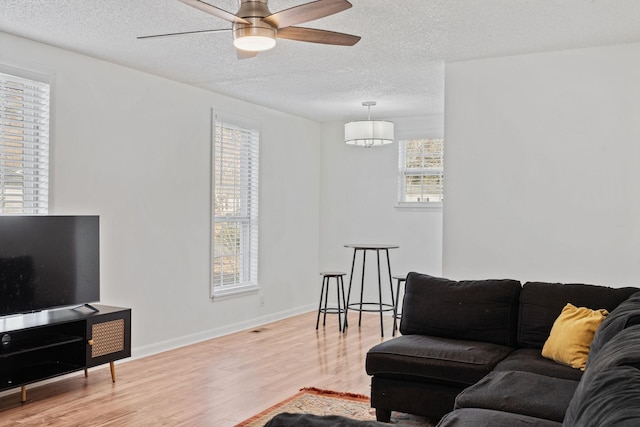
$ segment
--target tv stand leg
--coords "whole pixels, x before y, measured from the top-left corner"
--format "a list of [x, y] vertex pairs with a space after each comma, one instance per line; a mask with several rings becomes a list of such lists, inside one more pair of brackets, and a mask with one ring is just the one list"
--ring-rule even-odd
[[23, 385], [21, 388], [21, 403], [25, 403], [27, 399], [26, 396], [26, 386]]
[[[112, 361], [110, 362], [109, 363], [110, 367], [110, 371], [112, 382], [115, 383], [116, 381], [115, 363]], [[84, 371], [85, 377], [88, 377], [88, 370], [86, 367]]]

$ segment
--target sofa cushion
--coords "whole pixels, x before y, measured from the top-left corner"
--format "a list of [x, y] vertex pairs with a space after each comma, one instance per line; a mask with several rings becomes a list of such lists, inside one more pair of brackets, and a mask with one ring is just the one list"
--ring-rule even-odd
[[560, 379], [528, 372], [516, 371], [506, 371], [502, 372], [492, 372], [475, 384], [467, 388], [456, 397], [455, 409], [473, 407], [503, 411], [562, 422], [566, 410], [577, 386], [579, 381]]
[[597, 329], [609, 313], [605, 309], [594, 310], [584, 307], [577, 307], [569, 303], [563, 308], [561, 313], [555, 321], [550, 332], [549, 336], [542, 349], [542, 356], [572, 367], [583, 370], [585, 369], [591, 343]]
[[454, 281], [413, 272], [408, 274], [405, 286], [404, 302], [400, 330], [403, 335], [415, 334], [474, 341], [479, 341], [515, 347], [516, 343], [517, 315], [519, 300], [520, 282], [513, 280]]
[[591, 345], [587, 365], [589, 364], [589, 359], [593, 358], [608, 341], [621, 331], [629, 326], [640, 324], [640, 292], [636, 292], [621, 304], [609, 314], [597, 330]]
[[603, 308], [611, 312], [622, 302], [638, 290], [638, 288], [613, 288], [602, 286], [579, 284], [571, 284], [532, 282], [527, 282], [523, 286], [520, 296], [520, 304], [518, 328], [518, 345], [527, 348], [542, 348], [549, 335], [553, 324], [564, 306], [569, 303], [579, 307], [586, 307], [594, 310]]
[[601, 426], [634, 427], [640, 425], [640, 370], [630, 366], [617, 366], [601, 371], [597, 371], [585, 377], [569, 406], [563, 425], [569, 427], [597, 427]]
[[437, 425], [437, 427], [534, 427], [562, 427], [561, 423], [549, 420], [541, 419], [524, 415], [492, 410], [477, 408], [465, 408], [463, 409], [457, 409], [444, 416]]
[[575, 369], [568, 366], [559, 364], [549, 359], [543, 358], [539, 349], [517, 349], [499, 363], [494, 369], [494, 371], [523, 371], [564, 379], [579, 381], [584, 373], [581, 370]]
[[410, 377], [445, 383], [468, 385], [475, 383], [491, 371], [499, 361], [506, 357], [513, 349], [509, 347], [485, 342], [466, 341], [423, 335], [406, 335], [379, 344], [370, 349], [366, 357], [366, 372], [370, 375], [390, 377]]

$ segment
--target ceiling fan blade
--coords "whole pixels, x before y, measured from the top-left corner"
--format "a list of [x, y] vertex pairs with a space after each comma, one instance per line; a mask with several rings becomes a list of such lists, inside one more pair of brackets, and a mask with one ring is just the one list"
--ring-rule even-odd
[[185, 4], [200, 10], [204, 12], [230, 22], [235, 23], [250, 24], [250, 22], [231, 13], [219, 8], [199, 0], [178, 0]]
[[146, 39], [155, 38], [170, 37], [175, 36], [186, 35], [202, 33], [221, 32], [226, 31], [231, 31], [231, 29], [212, 29], [210, 30], [202, 30], [182, 32], [173, 33], [159, 34], [155, 35], [141, 36], [137, 37], [137, 39]]
[[277, 30], [277, 37], [280, 38], [300, 41], [332, 45], [353, 46], [361, 39], [361, 37], [348, 34], [310, 28], [294, 27], [288, 27]]
[[352, 4], [348, 1], [344, 0], [319, 0], [297, 6], [277, 12], [262, 19], [262, 21], [278, 28], [282, 28], [307, 22], [325, 17], [342, 11], [351, 8]]
[[247, 51], [239, 49], [236, 49], [237, 57], [238, 60], [250, 59], [258, 55], [259, 52], [255, 51]]

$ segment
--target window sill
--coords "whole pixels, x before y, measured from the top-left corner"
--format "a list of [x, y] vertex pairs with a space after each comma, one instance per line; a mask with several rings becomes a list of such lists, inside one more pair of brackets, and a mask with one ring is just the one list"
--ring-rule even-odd
[[254, 284], [249, 284], [247, 285], [243, 285], [224, 287], [224, 289], [214, 289], [211, 298], [215, 301], [219, 301], [242, 296], [258, 293], [259, 289], [258, 285]]
[[395, 208], [403, 210], [434, 210], [438, 211], [443, 209], [443, 202], [398, 202], [395, 207]]

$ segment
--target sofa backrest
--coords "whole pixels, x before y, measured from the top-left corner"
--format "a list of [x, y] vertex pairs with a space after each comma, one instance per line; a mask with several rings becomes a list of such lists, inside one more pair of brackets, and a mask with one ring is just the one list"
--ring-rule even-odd
[[591, 359], [566, 411], [563, 426], [637, 426], [640, 418], [640, 325], [625, 328], [608, 341], [598, 353]]
[[579, 284], [570, 284], [535, 282], [527, 282], [523, 286], [520, 296], [520, 302], [518, 326], [518, 346], [528, 348], [542, 348], [549, 335], [554, 322], [566, 304], [570, 303], [577, 307], [586, 307], [594, 310], [604, 308], [610, 312], [640, 289], [631, 287], [621, 288], [613, 288], [602, 286]]
[[516, 346], [517, 316], [521, 286], [520, 282], [515, 280], [489, 280], [455, 281], [412, 272], [408, 274], [405, 286], [405, 293], [400, 330], [403, 335], [418, 334], [485, 342], [514, 347]]
[[640, 292], [636, 292], [623, 302], [614, 310], [609, 314], [598, 328], [596, 332], [593, 340], [590, 346], [587, 367], [589, 366], [589, 361], [593, 359], [602, 348], [616, 335], [628, 327], [640, 324]]

